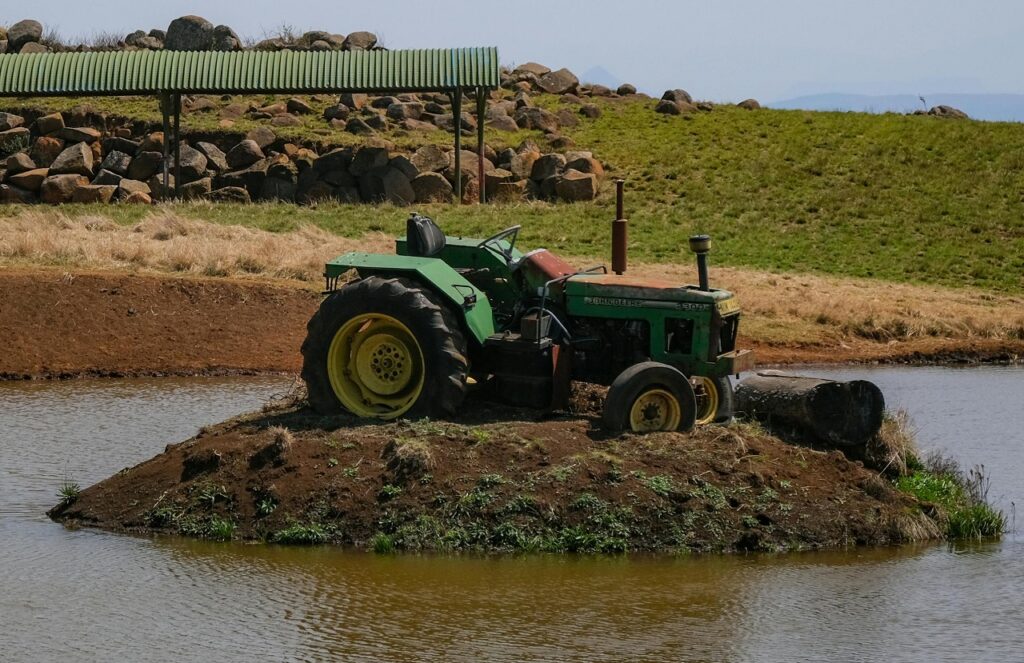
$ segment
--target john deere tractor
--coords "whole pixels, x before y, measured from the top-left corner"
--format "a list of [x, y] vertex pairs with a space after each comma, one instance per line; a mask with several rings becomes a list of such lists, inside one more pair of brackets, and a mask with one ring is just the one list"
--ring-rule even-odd
[[[516, 245], [518, 224], [482, 240], [446, 236], [431, 219], [413, 214], [407, 221], [407, 235], [396, 242], [396, 255], [349, 253], [326, 263], [326, 297], [308, 325], [302, 372], [313, 408], [326, 414], [346, 410], [358, 416], [378, 419], [441, 417], [455, 413], [471, 388], [506, 404], [545, 409], [566, 408], [572, 379], [610, 386], [602, 418], [608, 429], [641, 432], [691, 429], [694, 425], [725, 421], [732, 416], [733, 394], [729, 376], [754, 368], [751, 352], [735, 349], [740, 310], [732, 293], [707, 286], [708, 236], [695, 236], [689, 241], [698, 258], [699, 285], [625, 276], [625, 223], [620, 214], [613, 226], [613, 274], [602, 266], [580, 270], [543, 248], [522, 252]], [[355, 279], [343, 281], [354, 269]]]

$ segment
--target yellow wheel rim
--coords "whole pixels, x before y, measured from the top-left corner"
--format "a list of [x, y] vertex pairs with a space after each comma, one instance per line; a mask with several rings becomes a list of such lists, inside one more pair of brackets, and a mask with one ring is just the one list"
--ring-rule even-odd
[[668, 391], [660, 388], [656, 388], [643, 392], [634, 402], [630, 411], [630, 426], [632, 431], [640, 433], [659, 431], [673, 431], [679, 428], [681, 421], [681, 406], [675, 396]]
[[399, 417], [410, 409], [422, 393], [425, 375], [423, 354], [419, 344], [409, 329], [399, 320], [383, 314], [369, 313], [353, 317], [342, 325], [332, 340], [327, 357], [329, 381], [334, 392], [345, 408], [357, 416], [387, 419]]
[[700, 425], [712, 423], [717, 413], [719, 405], [719, 393], [714, 381], [705, 376], [695, 376], [690, 379], [694, 392], [696, 404], [696, 413], [695, 424]]

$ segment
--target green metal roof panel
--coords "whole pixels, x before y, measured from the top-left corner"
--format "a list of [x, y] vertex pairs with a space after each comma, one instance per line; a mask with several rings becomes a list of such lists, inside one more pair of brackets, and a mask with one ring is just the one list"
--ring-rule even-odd
[[239, 51], [233, 52], [185, 51], [126, 51], [0, 55], [0, 96], [85, 95], [97, 94], [146, 95], [164, 92], [192, 93], [359, 92], [410, 92], [482, 87], [497, 88], [500, 82], [497, 48], [479, 48], [397, 50], [393, 51]]

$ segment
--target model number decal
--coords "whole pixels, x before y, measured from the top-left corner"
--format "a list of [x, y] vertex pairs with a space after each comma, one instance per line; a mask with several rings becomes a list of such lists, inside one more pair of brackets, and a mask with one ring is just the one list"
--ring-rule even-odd
[[690, 310], [694, 311], [705, 310], [711, 308], [709, 304], [687, 302], [677, 302], [653, 300], [639, 300], [623, 298], [617, 298], [584, 296], [584, 304], [600, 306], [608, 306], [638, 308], [656, 308], [678, 310]]

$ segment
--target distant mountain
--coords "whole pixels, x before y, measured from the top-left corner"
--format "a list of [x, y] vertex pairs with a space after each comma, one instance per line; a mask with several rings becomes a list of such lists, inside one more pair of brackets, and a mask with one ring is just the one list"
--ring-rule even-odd
[[580, 76], [581, 82], [586, 83], [603, 85], [614, 90], [624, 82], [602, 66], [596, 66], [589, 69]]
[[873, 113], [895, 112], [904, 113], [939, 105], [953, 106], [967, 113], [971, 118], [992, 121], [1024, 121], [1024, 94], [975, 94], [941, 93], [924, 94], [925, 104], [915, 95], [867, 95], [830, 93], [803, 96], [767, 104], [771, 108], [786, 109], [857, 111]]

